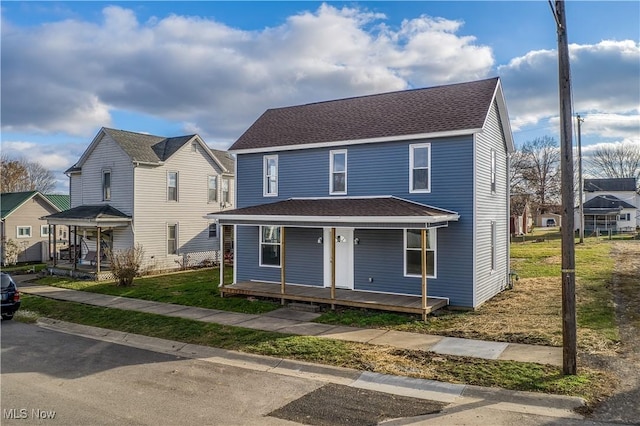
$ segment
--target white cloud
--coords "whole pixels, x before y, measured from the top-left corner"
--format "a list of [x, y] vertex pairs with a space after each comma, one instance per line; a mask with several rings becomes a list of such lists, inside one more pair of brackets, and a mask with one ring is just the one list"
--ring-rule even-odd
[[95, 23], [69, 19], [32, 28], [21, 28], [2, 21], [2, 93], [3, 129], [13, 131], [61, 132], [90, 136], [101, 126], [110, 126], [112, 110], [130, 111], [185, 123], [185, 129], [194, 126], [217, 140], [230, 140], [239, 136], [266, 108], [488, 77], [495, 62], [491, 49], [476, 43], [475, 37], [457, 35], [464, 22], [426, 16], [405, 20], [398, 29], [385, 25], [385, 16], [357, 7], [338, 8], [325, 4], [314, 11], [290, 16], [282, 25], [257, 31], [243, 31], [208, 18], [172, 15], [140, 23], [134, 11], [117, 6], [104, 7], [102, 21]]
[[[630, 40], [618, 41], [604, 40], [597, 44], [589, 45], [570, 44], [570, 56], [574, 105], [574, 111], [584, 116], [594, 117], [595, 121], [601, 122], [597, 131], [593, 127], [588, 130], [599, 136], [619, 138], [629, 137], [634, 131], [638, 134], [637, 120], [640, 109], [640, 44]], [[558, 76], [557, 53], [551, 50], [530, 51], [526, 55], [512, 59], [507, 65], [498, 66], [498, 70], [503, 80], [513, 128], [518, 130], [528, 125], [535, 125], [558, 115]], [[609, 121], [610, 125], [603, 125], [605, 118]]]

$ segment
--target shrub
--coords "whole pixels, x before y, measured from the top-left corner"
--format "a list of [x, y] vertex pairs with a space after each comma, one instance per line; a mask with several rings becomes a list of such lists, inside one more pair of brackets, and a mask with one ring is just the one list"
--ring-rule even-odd
[[107, 256], [111, 264], [112, 271], [118, 282], [118, 286], [131, 286], [135, 277], [138, 275], [142, 263], [144, 251], [141, 245], [135, 245], [137, 246], [115, 251], [111, 250], [107, 250]]

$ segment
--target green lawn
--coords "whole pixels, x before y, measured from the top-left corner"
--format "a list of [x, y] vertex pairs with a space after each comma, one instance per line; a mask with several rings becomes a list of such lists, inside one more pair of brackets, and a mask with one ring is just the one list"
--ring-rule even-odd
[[[269, 312], [281, 306], [277, 303], [261, 300], [250, 300], [246, 298], [234, 297], [221, 298], [218, 290], [219, 278], [219, 268], [213, 268], [162, 275], [136, 278], [132, 287], [119, 287], [113, 282], [104, 282], [73, 280], [67, 277], [47, 277], [37, 280], [39, 284], [112, 295], [207, 308], [254, 314]], [[225, 272], [225, 282], [231, 281], [233, 273], [232, 268], [226, 267]]]
[[64, 302], [34, 296], [24, 295], [23, 306], [16, 319], [32, 320], [34, 316], [42, 316], [77, 323], [178, 341], [258, 354], [299, 360], [381, 373], [484, 386], [495, 386], [509, 389], [581, 396], [593, 402], [607, 393], [611, 386], [611, 379], [607, 374], [594, 370], [583, 368], [578, 376], [562, 376], [560, 369], [554, 366], [520, 362], [477, 359], [436, 354], [427, 352], [364, 344], [306, 336], [298, 336], [195, 321], [186, 319]]

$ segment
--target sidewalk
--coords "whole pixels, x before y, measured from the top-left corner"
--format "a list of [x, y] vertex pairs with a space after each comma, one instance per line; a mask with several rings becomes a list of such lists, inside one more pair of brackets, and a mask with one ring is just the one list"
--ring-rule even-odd
[[156, 302], [31, 284], [27, 275], [19, 278], [21, 292], [57, 300], [70, 301], [90, 305], [149, 313], [233, 326], [299, 335], [305, 335], [371, 344], [393, 346], [398, 348], [429, 351], [441, 354], [473, 357], [487, 359], [521, 361], [562, 366], [562, 348], [446, 337], [426, 334], [377, 329], [369, 329], [321, 324], [310, 322], [320, 314], [304, 312], [283, 308], [261, 315], [246, 314], [174, 304]]

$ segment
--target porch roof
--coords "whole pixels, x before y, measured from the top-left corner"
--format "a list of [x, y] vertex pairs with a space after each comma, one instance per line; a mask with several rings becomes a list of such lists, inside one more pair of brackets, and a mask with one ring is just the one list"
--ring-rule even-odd
[[221, 224], [270, 225], [287, 225], [305, 227], [337, 226], [379, 228], [431, 228], [448, 226], [448, 221], [455, 221], [459, 220], [459, 214], [453, 211], [438, 208], [391, 196], [383, 197], [369, 197], [353, 198], [349, 197], [319, 198], [296, 198], [227, 211], [208, 214], [209, 219], [215, 219]]
[[127, 226], [131, 223], [132, 218], [119, 210], [108, 204], [100, 205], [82, 205], [57, 213], [42, 217], [41, 220], [46, 220], [48, 224], [53, 225], [82, 226], [87, 226], [116, 227]]

